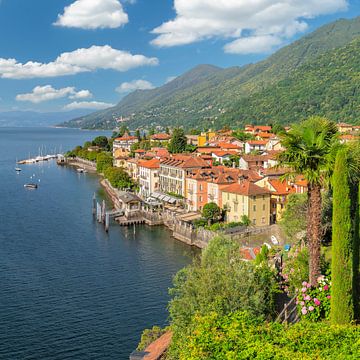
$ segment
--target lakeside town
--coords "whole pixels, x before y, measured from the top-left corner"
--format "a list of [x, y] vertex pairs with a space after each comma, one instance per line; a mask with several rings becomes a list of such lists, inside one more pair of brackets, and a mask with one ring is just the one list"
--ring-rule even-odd
[[[209, 230], [232, 229], [232, 233], [244, 233], [246, 227], [265, 231], [281, 220], [290, 194], [303, 194], [307, 192], [308, 182], [302, 174], [286, 177], [290, 170], [279, 164], [279, 157], [284, 150], [281, 140], [282, 134], [290, 131], [290, 127], [263, 125], [247, 125], [242, 129], [199, 132], [192, 130], [197, 134], [187, 134], [180, 128], [157, 133], [153, 128], [141, 135], [139, 129], [131, 134], [125, 126], [115, 131], [112, 139], [98, 139], [93, 142], [88, 142], [68, 154], [69, 159], [76, 157], [80, 170], [87, 165], [96, 170], [96, 159], [100, 153], [100, 163], [97, 168], [108, 179], [102, 182], [108, 191], [117, 210], [124, 210], [121, 217], [116, 218], [123, 225], [145, 222], [150, 225], [165, 224], [174, 230], [176, 219], [183, 227], [183, 231], [173, 232], [175, 237], [192, 245], [204, 247], [215, 234], [202, 232], [200, 236], [195, 228], [205, 227]], [[360, 126], [337, 123], [340, 143], [348, 143], [358, 140], [360, 133]], [[275, 245], [279, 244], [274, 233], [280, 234], [275, 226], [270, 236]], [[251, 244], [247, 243], [259, 251], [259, 243]], [[167, 222], [164, 217], [166, 213], [170, 215]]]

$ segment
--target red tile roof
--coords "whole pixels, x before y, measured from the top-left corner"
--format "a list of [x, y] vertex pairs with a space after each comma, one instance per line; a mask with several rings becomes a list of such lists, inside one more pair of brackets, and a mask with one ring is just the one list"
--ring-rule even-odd
[[171, 139], [171, 136], [169, 134], [163, 133], [157, 133], [159, 134], [155, 134], [150, 137], [153, 140], [159, 140], [159, 141], [163, 140], [167, 140]]
[[139, 139], [135, 136], [125, 136], [117, 138], [114, 140], [119, 141], [126, 141], [137, 140]]
[[250, 140], [245, 143], [248, 143], [250, 145], [265, 145], [269, 142], [266, 140]]
[[240, 183], [235, 183], [226, 187], [221, 191], [225, 192], [232, 193], [249, 196], [256, 195], [270, 194], [270, 192], [268, 189], [260, 187], [256, 185], [249, 181], [244, 181]]
[[160, 161], [158, 159], [154, 158], [150, 160], [147, 160], [139, 161], [139, 166], [150, 169], [156, 169], [160, 168]]
[[277, 179], [270, 179], [269, 181], [270, 185], [276, 190], [273, 193], [273, 194], [278, 195], [287, 195], [291, 193], [295, 192], [295, 191], [294, 187], [290, 186], [286, 181], [281, 181]]

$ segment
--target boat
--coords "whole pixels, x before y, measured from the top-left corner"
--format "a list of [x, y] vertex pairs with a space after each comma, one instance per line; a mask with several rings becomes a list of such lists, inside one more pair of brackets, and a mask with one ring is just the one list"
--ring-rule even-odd
[[77, 168], [77, 172], [80, 173], [84, 173], [87, 171], [83, 168]]
[[17, 167], [15, 169], [16, 172], [20, 172], [23, 170], [21, 168]]
[[37, 189], [38, 187], [38, 185], [34, 183], [27, 183], [29, 184], [25, 184], [24, 187], [26, 188], [33, 189]]

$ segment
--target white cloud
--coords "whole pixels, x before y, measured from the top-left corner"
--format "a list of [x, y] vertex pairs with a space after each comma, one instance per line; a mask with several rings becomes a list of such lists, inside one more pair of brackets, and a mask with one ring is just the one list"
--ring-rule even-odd
[[240, 54], [259, 53], [265, 53], [269, 52], [276, 46], [280, 45], [282, 42], [282, 38], [272, 35], [264, 35], [262, 36], [251, 36], [238, 39], [232, 42], [227, 44], [224, 48], [225, 52], [230, 53]]
[[83, 101], [85, 102], [78, 102], [76, 101], [66, 105], [64, 108], [64, 110], [84, 109], [90, 109], [99, 110], [104, 109], [115, 106], [115, 105], [110, 103], [100, 102], [95, 101], [89, 102]]
[[130, 69], [142, 66], [149, 65], [153, 66], [159, 63], [157, 58], [149, 58], [142, 55], [133, 55], [129, 52], [115, 49], [107, 45], [103, 46], [93, 46], [89, 48], [83, 48], [70, 52], [63, 53], [57, 57], [54, 61], [47, 63], [42, 63], [31, 61], [24, 63], [20, 63], [15, 59], [8, 59], [0, 58], [0, 78], [20, 79], [53, 77], [78, 74], [78, 73], [94, 71], [100, 69], [110, 69], [118, 71], [126, 71]]
[[37, 86], [33, 89], [31, 93], [19, 94], [15, 97], [17, 101], [28, 101], [34, 103], [39, 103], [52, 100], [68, 97], [72, 99], [87, 98], [92, 96], [91, 92], [87, 90], [82, 90], [77, 92], [74, 87], [69, 87], [58, 89], [53, 88], [51, 85], [47, 85], [43, 86]]
[[[247, 53], [260, 52], [261, 48], [268, 50], [307, 28], [306, 20], [320, 15], [332, 13], [347, 9], [348, 0], [258, 0], [254, 1], [244, 0], [174, 0], [174, 7], [177, 14], [175, 19], [166, 22], [152, 31], [157, 37], [151, 42], [158, 47], [167, 47], [188, 44], [207, 39], [219, 37], [233, 39], [232, 43], [225, 45], [225, 51], [232, 52]], [[269, 47], [263, 44], [267, 38], [270, 42]], [[246, 37], [251, 37], [246, 41], [237, 41]]]
[[137, 90], [143, 90], [154, 89], [154, 85], [148, 81], [144, 80], [134, 80], [130, 82], [125, 82], [116, 88], [116, 91], [120, 93], [126, 93], [131, 92]]
[[108, 28], [117, 28], [127, 23], [128, 23], [128, 16], [124, 11], [121, 4], [118, 0], [78, 0], [66, 7], [62, 15], [59, 14], [55, 25], [59, 26], [80, 28], [85, 29]]
[[77, 92], [69, 97], [71, 99], [84, 99], [91, 98], [93, 96], [91, 92], [88, 90], [81, 90]]

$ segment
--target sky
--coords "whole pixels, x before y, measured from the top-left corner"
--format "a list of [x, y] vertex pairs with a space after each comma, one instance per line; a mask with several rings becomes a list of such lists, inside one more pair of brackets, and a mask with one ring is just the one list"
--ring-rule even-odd
[[122, 97], [137, 89], [149, 89], [160, 86], [199, 64], [213, 64], [221, 67], [240, 66], [261, 60], [280, 48], [322, 25], [340, 18], [351, 18], [360, 15], [360, 0], [112, 0], [0, 0], [0, 111], [29, 110], [44, 112], [49, 111], [66, 111], [76, 109], [102, 109], [118, 103]]

